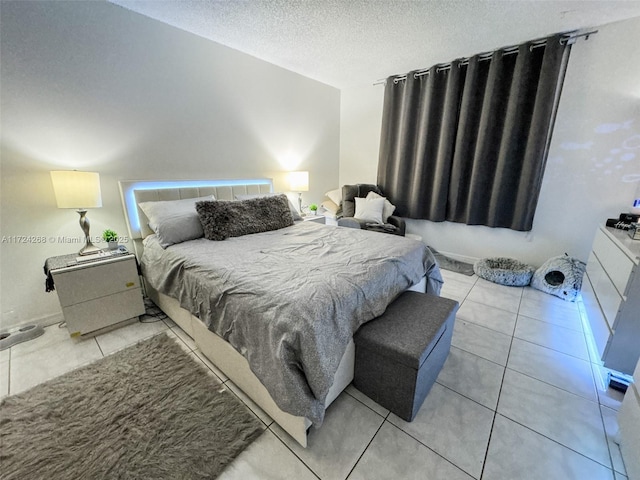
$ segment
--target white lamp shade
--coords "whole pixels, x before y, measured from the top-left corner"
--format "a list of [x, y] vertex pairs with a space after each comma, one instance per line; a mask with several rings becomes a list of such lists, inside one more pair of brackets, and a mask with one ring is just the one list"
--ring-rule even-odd
[[289, 178], [290, 190], [294, 192], [301, 192], [309, 190], [309, 171], [298, 171], [296, 172], [289, 172]]
[[99, 174], [94, 172], [64, 171], [50, 171], [51, 177], [58, 208], [73, 208], [77, 209], [88, 208], [97, 208], [102, 207], [101, 191]]

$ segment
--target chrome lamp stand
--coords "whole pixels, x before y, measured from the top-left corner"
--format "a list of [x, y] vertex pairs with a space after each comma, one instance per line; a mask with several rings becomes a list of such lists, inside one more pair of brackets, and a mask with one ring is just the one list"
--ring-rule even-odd
[[86, 216], [87, 210], [83, 209], [76, 210], [80, 214], [79, 223], [85, 236], [85, 245], [79, 252], [80, 256], [96, 254], [101, 252], [101, 249], [92, 244], [90, 236], [90, 224], [89, 220]]

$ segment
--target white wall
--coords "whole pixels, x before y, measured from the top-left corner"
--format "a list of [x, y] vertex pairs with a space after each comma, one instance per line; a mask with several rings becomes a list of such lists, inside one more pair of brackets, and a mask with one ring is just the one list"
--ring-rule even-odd
[[[640, 18], [599, 27], [599, 32], [587, 41], [581, 40], [573, 46], [538, 206], [532, 231], [527, 233], [447, 222], [408, 221], [408, 231], [421, 234], [425, 242], [439, 250], [464, 257], [510, 256], [538, 266], [552, 256], [566, 253], [586, 261], [597, 226], [624, 211], [629, 211], [640, 176], [640, 57], [637, 46], [640, 42]], [[384, 87], [369, 85], [341, 91], [340, 184], [362, 182], [375, 183], [376, 179]], [[468, 55], [477, 53], [470, 43]], [[418, 62], [414, 68], [429, 67]]]
[[322, 201], [322, 193], [338, 185], [340, 92], [336, 89], [105, 2], [2, 2], [1, 29], [1, 173], [0, 262], [1, 324], [4, 328], [34, 320], [58, 318], [60, 310], [55, 293], [45, 294], [42, 265], [49, 256], [76, 252], [81, 246], [48, 241], [44, 244], [12, 243], [10, 237], [20, 235], [41, 237], [82, 236], [75, 211], [57, 209], [48, 171], [74, 169], [100, 172], [104, 208], [89, 211], [93, 236], [108, 228], [127, 234], [118, 191], [117, 180], [275, 177], [279, 181], [284, 170], [297, 169], [310, 171], [310, 192], [304, 195], [305, 202]]

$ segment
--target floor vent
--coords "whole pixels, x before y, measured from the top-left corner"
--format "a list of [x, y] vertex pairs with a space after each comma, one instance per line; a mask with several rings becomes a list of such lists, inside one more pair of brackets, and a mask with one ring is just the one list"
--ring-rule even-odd
[[44, 329], [38, 325], [27, 325], [12, 330], [0, 332], [0, 351], [10, 348], [12, 346], [38, 337], [44, 333]]

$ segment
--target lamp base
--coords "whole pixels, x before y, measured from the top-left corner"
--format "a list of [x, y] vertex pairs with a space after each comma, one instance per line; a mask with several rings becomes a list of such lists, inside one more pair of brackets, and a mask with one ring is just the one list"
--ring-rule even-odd
[[90, 224], [89, 220], [86, 216], [86, 211], [87, 210], [83, 209], [76, 210], [80, 216], [79, 221], [81, 227], [83, 231], [85, 238], [85, 246], [79, 251], [79, 255], [83, 256], [86, 255], [91, 255], [99, 253], [103, 250], [93, 245], [90, 238]]
[[81, 256], [97, 254], [102, 252], [102, 249], [92, 244], [87, 244], [89, 245], [86, 245], [78, 252]]

